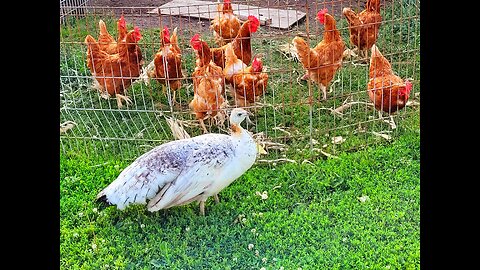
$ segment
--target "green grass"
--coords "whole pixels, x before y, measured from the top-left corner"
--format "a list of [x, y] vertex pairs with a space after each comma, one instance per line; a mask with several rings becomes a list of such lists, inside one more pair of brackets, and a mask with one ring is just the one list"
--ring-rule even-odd
[[[285, 144], [285, 150], [267, 149], [269, 153], [261, 159], [287, 158], [295, 160], [297, 164], [267, 164], [258, 162], [246, 173], [220, 193], [221, 204], [207, 201], [205, 218], [198, 215], [198, 205], [192, 204], [151, 214], [139, 205], [120, 211], [112, 207], [93, 212], [100, 207], [94, 201], [96, 194], [117, 177], [121, 170], [137, 157], [154, 146], [174, 138], [162, 114], [192, 121], [193, 116], [187, 106], [193, 95], [191, 79], [187, 78], [177, 97], [183, 107], [171, 109], [160, 85], [154, 81], [148, 86], [141, 83], [133, 84], [128, 93], [135, 104], [118, 110], [115, 100], [103, 100], [91, 86], [92, 77], [85, 63], [85, 47], [82, 43], [86, 34], [97, 35], [98, 16], [82, 18], [67, 18], [67, 23], [60, 30], [60, 121], [76, 121], [76, 127], [61, 135], [60, 184], [61, 200], [60, 263], [62, 269], [259, 269], [263, 267], [269, 269], [355, 269], [420, 269], [420, 221], [419, 106], [409, 106], [394, 115], [398, 128], [394, 130], [377, 118], [377, 112], [363, 104], [352, 105], [341, 117], [328, 111], [341, 105], [346, 98], [367, 103], [366, 83], [368, 78], [368, 66], [355, 65], [350, 61], [345, 61], [333, 80], [338, 80], [326, 101], [321, 100], [321, 94], [315, 85], [311, 85], [313, 104], [308, 104], [309, 86], [306, 82], [299, 84], [295, 80], [304, 73], [300, 63], [288, 59], [278, 51], [279, 45], [290, 42], [296, 31], [280, 35], [261, 27], [251, 40], [254, 53], [261, 53], [270, 77], [267, 92], [260, 102], [266, 105], [253, 108], [255, 125], [248, 128], [255, 133], [263, 132], [269, 140]], [[384, 21], [377, 44], [400, 77], [414, 79], [411, 100], [420, 101], [419, 11], [413, 0], [403, 0], [383, 9]], [[141, 48], [147, 65], [158, 48], [159, 29], [142, 29]], [[187, 42], [194, 32], [185, 24], [180, 37], [185, 74], [190, 77], [194, 66], [194, 54]], [[310, 31], [318, 37], [310, 39], [311, 46], [316, 44], [323, 29], [317, 22], [311, 22]], [[340, 17], [336, 22], [349, 48], [345, 19]], [[102, 17], [111, 33], [115, 33], [115, 18], [111, 16]], [[187, 132], [193, 136], [201, 133], [197, 126], [186, 126]], [[341, 144], [331, 143], [334, 136], [341, 136], [346, 140]], [[336, 155], [341, 159], [327, 159], [319, 150]], [[387, 140], [372, 133], [385, 131], [392, 139]], [[268, 191], [268, 199], [263, 200], [255, 193]], [[210, 33], [201, 33], [202, 37], [213, 45]], [[362, 204], [358, 198], [366, 195], [370, 199]], [[300, 24], [297, 30], [305, 32], [305, 24]], [[213, 126], [211, 132], [225, 132]], [[280, 127], [290, 134], [275, 128]]]
[[[198, 205], [192, 204], [151, 213], [140, 206], [133, 206], [122, 212], [113, 207], [93, 212], [100, 207], [93, 201], [97, 193], [115, 179], [128, 162], [115, 155], [93, 158], [81, 153], [61, 155], [60, 185], [61, 199], [60, 263], [62, 269], [261, 269], [278, 269], [282, 266], [286, 269], [391, 269], [420, 269], [420, 165], [419, 128], [407, 130], [402, 137], [388, 145], [378, 145], [364, 150], [339, 155], [340, 159], [318, 159], [313, 163], [268, 165], [256, 164], [242, 176], [220, 193], [221, 203], [217, 205], [211, 199], [206, 203], [206, 217], [198, 216]], [[267, 190], [268, 197], [265, 201], [255, 194]], [[363, 203], [358, 199], [363, 196], [368, 196], [368, 200]], [[248, 244], [253, 244], [253, 248], [249, 251]]]

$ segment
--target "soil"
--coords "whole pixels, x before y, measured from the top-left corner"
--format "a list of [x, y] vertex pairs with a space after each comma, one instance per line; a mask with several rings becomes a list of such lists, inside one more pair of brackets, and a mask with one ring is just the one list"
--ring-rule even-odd
[[[191, 26], [193, 21], [198, 21], [192, 25], [198, 25], [196, 31], [208, 31], [209, 24], [208, 20], [201, 20], [197, 18], [187, 18], [172, 16], [162, 16], [162, 21], [161, 25], [157, 15], [149, 14], [147, 12], [164, 4], [172, 0], [90, 0], [87, 5], [95, 7], [96, 10], [113, 10], [117, 16], [123, 13], [126, 19], [129, 20], [129, 16], [134, 20], [134, 24], [142, 28], [150, 28], [157, 27], [164, 24], [168, 25], [173, 24], [180, 25], [185, 24]], [[321, 3], [315, 1], [301, 0], [287, 0], [267, 1], [253, 0], [251, 1], [231, 1], [234, 3], [239, 3], [263, 7], [267, 7], [281, 9], [293, 9], [306, 12], [306, 4], [308, 1], [308, 18], [311, 22], [316, 20], [316, 13], [321, 9], [327, 7], [330, 13], [337, 17], [342, 16], [341, 10], [345, 7], [351, 7], [355, 10], [359, 10], [365, 6], [366, 0], [327, 0]], [[281, 31], [283, 30], [271, 28], [274, 31]]]

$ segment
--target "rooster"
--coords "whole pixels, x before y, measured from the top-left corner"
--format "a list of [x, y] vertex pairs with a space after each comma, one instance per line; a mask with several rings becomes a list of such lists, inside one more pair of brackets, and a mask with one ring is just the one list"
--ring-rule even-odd
[[[259, 20], [255, 16], [252, 15], [248, 16], [248, 20], [243, 23], [240, 28], [237, 35], [231, 43], [234, 51], [238, 58], [242, 60], [246, 65], [250, 64], [252, 56], [251, 43], [251, 34], [256, 32], [260, 24]], [[212, 58], [216, 65], [222, 68], [226, 67], [225, 66], [225, 49], [228, 44], [227, 44], [217, 48], [211, 48]]]
[[118, 47], [117, 49], [118, 44], [126, 37], [127, 31], [126, 22], [122, 14], [117, 23], [117, 34], [118, 36], [116, 41], [110, 34], [107, 29], [104, 21], [100, 19], [99, 24], [100, 33], [98, 37], [98, 41], [100, 49], [110, 54], [118, 53]]
[[[196, 118], [199, 121], [204, 133], [209, 133], [204, 123], [205, 119], [217, 116], [222, 117], [222, 113], [218, 114], [220, 110], [225, 107], [226, 101], [223, 95], [224, 91], [224, 78], [222, 68], [216, 65], [212, 60], [210, 49], [207, 43], [199, 38], [199, 34], [195, 34], [190, 41], [191, 46], [196, 52], [196, 66], [192, 75], [193, 80], [194, 94], [193, 100], [189, 103], [189, 107], [194, 111]], [[221, 123], [223, 123], [221, 118]]]
[[349, 27], [350, 39], [350, 43], [354, 46], [359, 50], [360, 57], [365, 58], [368, 56], [367, 54], [372, 45], [376, 43], [380, 26], [382, 21], [382, 17], [380, 14], [380, 0], [367, 0], [365, 9], [357, 14], [350, 8], [344, 8], [342, 12], [348, 21]]
[[382, 111], [388, 113], [390, 116], [392, 129], [396, 127], [391, 114], [405, 107], [409, 97], [412, 88], [412, 84], [410, 81], [401, 79], [399, 76], [395, 75], [388, 60], [380, 52], [375, 44], [371, 48], [371, 53], [369, 75], [369, 79], [367, 87], [370, 100], [374, 103], [375, 108], [378, 110], [380, 119]]
[[314, 48], [310, 48], [308, 44], [305, 40], [298, 36], [293, 39], [292, 42], [298, 54], [300, 61], [307, 72], [302, 78], [309, 78], [318, 84], [323, 93], [323, 99], [326, 100], [327, 96], [327, 87], [342, 64], [342, 60], [343, 52], [345, 48], [345, 44], [341, 37], [340, 33], [337, 29], [335, 19], [329, 14], [327, 9], [322, 9], [317, 14], [317, 18], [321, 24], [325, 25], [322, 41]]
[[263, 66], [261, 59], [255, 57], [252, 62], [251, 66], [245, 65], [235, 54], [231, 45], [229, 44], [225, 50], [225, 56], [226, 58], [225, 67], [223, 71], [225, 76], [225, 81], [231, 84], [234, 90], [233, 94], [237, 105], [243, 107], [248, 106], [256, 101], [265, 93], [268, 80], [268, 73], [262, 72]]
[[220, 4], [217, 6], [218, 14], [211, 22], [211, 26], [210, 27], [213, 31], [215, 41], [217, 45], [222, 46], [232, 41], [236, 37], [241, 25], [241, 23], [237, 16], [234, 15], [232, 7], [231, 0], [224, 0], [223, 4]]
[[114, 95], [116, 97], [118, 107], [122, 108], [122, 99], [131, 104], [131, 100], [126, 95], [126, 90], [139, 75], [143, 63], [143, 59], [141, 51], [137, 43], [142, 37], [138, 27], [135, 27], [135, 29], [128, 32], [124, 40], [118, 43], [118, 53], [110, 54], [102, 50], [99, 44], [91, 35], [87, 35], [84, 42], [87, 46], [87, 65], [97, 82], [102, 97], [107, 98]]
[[181, 86], [182, 81], [183, 77], [182, 68], [181, 62], [182, 56], [180, 49], [178, 45], [177, 34], [177, 28], [175, 28], [171, 36], [170, 35], [168, 27], [165, 26], [161, 33], [161, 46], [159, 50], [155, 55], [154, 60], [154, 65], [155, 67], [151, 75], [151, 77], [155, 78], [158, 82], [170, 87], [171, 91], [173, 91], [173, 102], [175, 102], [175, 93]]

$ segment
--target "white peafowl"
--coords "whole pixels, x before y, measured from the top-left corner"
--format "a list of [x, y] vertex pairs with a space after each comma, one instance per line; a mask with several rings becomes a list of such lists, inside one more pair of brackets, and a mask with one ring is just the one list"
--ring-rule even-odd
[[147, 204], [147, 209], [152, 212], [197, 201], [200, 205], [200, 215], [205, 216], [205, 201], [212, 195], [218, 204], [218, 193], [247, 171], [255, 162], [258, 150], [256, 143], [248, 131], [243, 129], [240, 124], [246, 119], [251, 122], [248, 116], [250, 113], [240, 108], [236, 108], [231, 111], [230, 120], [232, 130], [231, 135], [210, 133], [186, 139], [172, 141], [156, 147], [142, 155], [122, 171], [117, 178], [97, 195], [97, 200], [110, 205], [116, 205], [121, 211], [131, 204]]

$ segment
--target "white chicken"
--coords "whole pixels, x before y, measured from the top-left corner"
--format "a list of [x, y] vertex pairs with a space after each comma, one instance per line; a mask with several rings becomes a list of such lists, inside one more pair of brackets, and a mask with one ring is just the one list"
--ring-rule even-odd
[[246, 119], [250, 122], [248, 117], [250, 113], [240, 108], [234, 108], [230, 115], [231, 135], [210, 133], [186, 139], [172, 141], [156, 147], [139, 157], [131, 164], [123, 170], [117, 178], [97, 195], [97, 200], [112, 205], [116, 205], [121, 211], [131, 204], [147, 204], [147, 209], [152, 212], [197, 201], [200, 203], [200, 215], [205, 215], [205, 201], [212, 195], [218, 203], [217, 194], [248, 170], [254, 164], [257, 154], [257, 145], [248, 131], [243, 129], [240, 124]]

